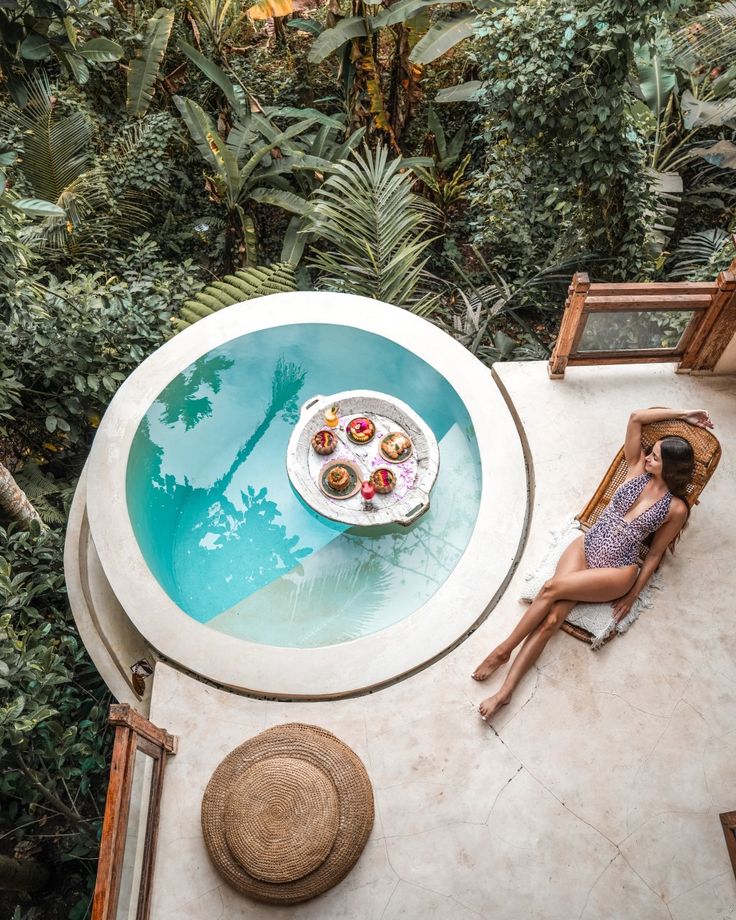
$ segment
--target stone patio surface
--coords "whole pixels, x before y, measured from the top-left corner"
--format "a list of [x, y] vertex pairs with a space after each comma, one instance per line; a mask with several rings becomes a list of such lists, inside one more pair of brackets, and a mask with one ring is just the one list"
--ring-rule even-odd
[[[152, 912], [153, 920], [228, 920], [274, 918], [389, 920], [404, 918], [527, 920], [722, 920], [736, 916], [736, 884], [717, 815], [736, 808], [736, 665], [734, 529], [736, 422], [736, 377], [679, 377], [669, 365], [571, 369], [563, 381], [548, 381], [545, 363], [496, 364], [495, 373], [524, 429], [532, 465], [533, 513], [522, 561], [502, 599], [474, 634], [438, 662], [414, 676], [372, 694], [348, 700], [309, 703], [256, 700], [213, 688], [159, 662], [155, 673], [150, 719], [180, 737], [179, 753], [169, 761], [163, 795]], [[477, 705], [503, 678], [499, 673], [484, 687], [469, 678], [476, 663], [511, 629], [525, 608], [518, 602], [522, 577], [543, 556], [550, 532], [583, 507], [621, 443], [629, 411], [650, 405], [709, 409], [725, 452], [693, 516], [677, 552], [663, 562], [663, 588], [629, 633], [596, 652], [562, 632], [552, 640], [510, 703], [488, 726], [478, 718]], [[262, 729], [292, 720], [320, 725], [341, 737], [364, 761], [374, 786], [377, 822], [358, 865], [339, 886], [311, 902], [285, 909], [259, 905], [231, 890], [212, 868], [202, 841], [199, 812], [202, 793], [213, 770], [229, 751]]]

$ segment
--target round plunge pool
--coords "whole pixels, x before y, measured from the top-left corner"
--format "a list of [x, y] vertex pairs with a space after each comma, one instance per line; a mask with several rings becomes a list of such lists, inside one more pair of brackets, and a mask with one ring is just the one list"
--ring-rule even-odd
[[[87, 470], [87, 506], [91, 536], [109, 584], [136, 627], [161, 654], [217, 682], [260, 693], [297, 696], [339, 695], [377, 685], [415, 669], [453, 645], [480, 619], [509, 573], [521, 541], [526, 510], [525, 467], [518, 434], [489, 371], [434, 325], [396, 308], [346, 295], [301, 293], [263, 298], [223, 310], [178, 335], [143, 363], [118, 391], [100, 427]], [[439, 444], [440, 464], [429, 510], [412, 525], [362, 528], [340, 525], [314, 512], [290, 485], [286, 466], [287, 447], [302, 405], [313, 396], [347, 390], [377, 390], [406, 402], [429, 425]], [[496, 526], [482, 516], [493, 513]]]
[[[140, 422], [127, 463], [127, 505], [137, 541], [150, 570], [171, 599], [193, 619], [223, 633], [260, 644], [300, 648], [324, 646], [352, 640], [391, 626], [423, 605], [447, 579], [466, 548], [477, 517], [481, 491], [481, 468], [474, 428], [464, 404], [448, 381], [417, 355], [383, 336], [345, 325], [300, 323], [252, 332], [217, 347], [191, 364], [164, 388]], [[410, 529], [396, 525], [373, 529], [341, 526], [311, 510], [290, 485], [286, 465], [287, 447], [302, 403], [313, 395], [355, 388], [384, 390], [411, 405], [431, 427], [439, 444], [441, 463], [429, 510]]]

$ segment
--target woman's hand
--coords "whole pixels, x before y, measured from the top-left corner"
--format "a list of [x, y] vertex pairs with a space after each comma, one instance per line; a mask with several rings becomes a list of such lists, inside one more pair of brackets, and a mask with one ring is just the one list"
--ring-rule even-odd
[[627, 594], [617, 600], [613, 601], [611, 605], [613, 609], [613, 617], [617, 624], [629, 613], [636, 599], [636, 595]]
[[705, 410], [695, 410], [684, 413], [681, 418], [694, 426], [710, 429], [714, 427], [712, 420], [710, 418], [709, 413]]

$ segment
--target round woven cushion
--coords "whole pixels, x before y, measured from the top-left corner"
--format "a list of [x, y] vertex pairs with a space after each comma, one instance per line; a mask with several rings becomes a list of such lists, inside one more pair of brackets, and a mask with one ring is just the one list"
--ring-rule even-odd
[[255, 764], [233, 783], [225, 802], [225, 837], [232, 856], [255, 878], [269, 882], [289, 882], [303, 877], [322, 865], [333, 846], [339, 825], [339, 803], [336, 789], [329, 776], [307, 761], [293, 758], [276, 757]]
[[309, 899], [329, 889], [344, 878], [360, 856], [373, 826], [374, 812], [372, 787], [362, 762], [351, 749], [331, 733], [314, 726], [292, 723], [266, 730], [232, 751], [218, 766], [207, 785], [202, 802], [202, 827], [206, 846], [216, 868], [233, 887], [252, 898], [270, 903], [289, 904]]

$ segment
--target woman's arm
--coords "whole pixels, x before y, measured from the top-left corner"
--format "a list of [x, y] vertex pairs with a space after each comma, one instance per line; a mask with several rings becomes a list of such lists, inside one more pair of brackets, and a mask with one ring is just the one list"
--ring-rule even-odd
[[687, 509], [683, 501], [673, 501], [673, 506], [664, 523], [656, 533], [635, 583], [627, 594], [612, 603], [614, 620], [618, 622], [628, 614], [634, 602], [642, 590], [658, 567], [665, 552], [670, 543], [675, 539], [687, 520]]
[[713, 424], [707, 410], [687, 410], [683, 411], [660, 407], [634, 411], [631, 415], [627, 425], [624, 448], [625, 458], [631, 474], [634, 467], [643, 463], [643, 455], [641, 443], [642, 426], [646, 424], [673, 419], [680, 419], [698, 427], [713, 428]]

